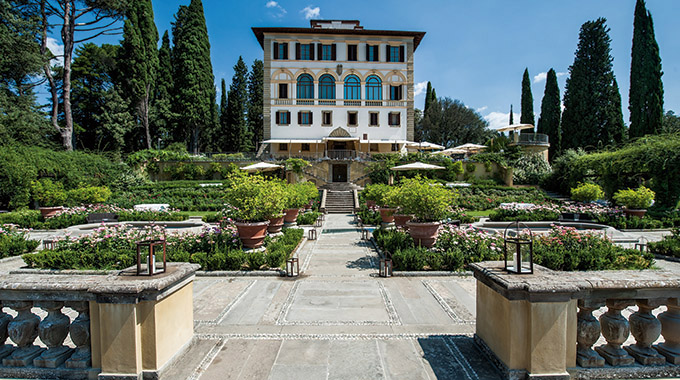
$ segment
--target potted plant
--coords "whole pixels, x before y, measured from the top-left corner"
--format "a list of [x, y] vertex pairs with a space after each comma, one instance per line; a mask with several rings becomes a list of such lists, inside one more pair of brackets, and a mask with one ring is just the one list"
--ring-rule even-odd
[[613, 196], [614, 201], [619, 205], [624, 206], [624, 213], [629, 216], [643, 217], [647, 210], [653, 203], [655, 195], [654, 191], [641, 185], [641, 186], [634, 190], [629, 188], [625, 190], [618, 190]]
[[446, 217], [456, 193], [438, 184], [428, 182], [418, 177], [411, 179], [405, 179], [402, 184], [396, 191], [398, 192], [390, 197], [396, 201], [402, 213], [407, 215], [412, 214], [414, 218], [406, 223], [409, 233], [417, 244], [428, 248], [433, 246], [437, 238], [439, 229], [441, 225], [440, 220]]
[[281, 201], [272, 195], [272, 184], [261, 177], [257, 176], [241, 177], [231, 181], [231, 185], [226, 194], [225, 198], [230, 205], [236, 208], [234, 212], [235, 222], [239, 236], [244, 247], [251, 248], [258, 248], [263, 244], [269, 222], [269, 218], [273, 215], [280, 212]]
[[62, 210], [67, 197], [67, 193], [64, 189], [62, 184], [58, 182], [54, 182], [50, 179], [45, 178], [31, 183], [31, 191], [33, 198], [39, 205], [38, 209], [39, 209], [43, 218], [53, 217], [58, 211]]
[[318, 189], [314, 183], [307, 181], [295, 184], [298, 188], [298, 190], [304, 197], [308, 199], [307, 203], [303, 204], [304, 208], [308, 210], [312, 208], [314, 199], [318, 197], [319, 193]]
[[309, 200], [309, 193], [305, 189], [306, 185], [300, 184], [288, 184], [286, 187], [286, 195], [284, 220], [286, 225], [295, 225], [300, 208], [304, 206]]
[[366, 202], [367, 207], [371, 208], [383, 203], [383, 197], [385, 193], [390, 189], [389, 185], [383, 184], [369, 184], [363, 189], [362, 194]]
[[[402, 207], [397, 207], [394, 209], [387, 209], [381, 208], [380, 210], [382, 218], [384, 210], [395, 210], [389, 216], [394, 223], [397, 228], [407, 229], [407, 222], [414, 218], [414, 215], [406, 213], [405, 212]], [[400, 187], [395, 187], [386, 193], [383, 199], [384, 203], [391, 205], [401, 205], [399, 197], [401, 193]]]
[[269, 217], [269, 224], [266, 231], [270, 234], [273, 234], [281, 232], [284, 222], [284, 214], [283, 210], [286, 200], [286, 190], [285, 188], [286, 184], [280, 181], [270, 181], [269, 195], [272, 197], [272, 207], [271, 209], [272, 213]]

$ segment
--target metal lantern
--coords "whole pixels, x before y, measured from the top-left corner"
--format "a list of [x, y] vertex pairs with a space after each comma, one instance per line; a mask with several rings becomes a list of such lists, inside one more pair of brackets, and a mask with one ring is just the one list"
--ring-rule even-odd
[[299, 259], [296, 257], [290, 257], [286, 262], [286, 275], [289, 277], [295, 277], [299, 276]]
[[505, 270], [511, 273], [518, 274], [533, 274], [533, 235], [530, 229], [523, 223], [516, 221], [507, 226], [504, 232], [504, 252]]
[[380, 259], [379, 268], [379, 276], [382, 277], [391, 277], [392, 275], [392, 260], [389, 258], [382, 258]]
[[166, 272], [167, 268], [166, 253], [166, 241], [163, 239], [151, 239], [137, 242], [137, 275], [148, 275], [150, 276]]

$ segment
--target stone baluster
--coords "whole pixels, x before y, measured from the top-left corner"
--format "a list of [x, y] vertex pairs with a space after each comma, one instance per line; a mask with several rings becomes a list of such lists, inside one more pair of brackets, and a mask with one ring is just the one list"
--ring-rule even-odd
[[89, 302], [85, 301], [73, 302], [66, 305], [79, 313], [78, 317], [71, 323], [70, 330], [71, 339], [76, 346], [75, 353], [65, 362], [65, 367], [70, 368], [89, 368], [91, 364], [90, 326], [89, 307]]
[[50, 301], [42, 301], [35, 304], [49, 314], [40, 322], [38, 330], [40, 339], [48, 348], [38, 357], [33, 360], [33, 364], [38, 367], [55, 368], [61, 365], [73, 353], [73, 349], [68, 347], [63, 344], [69, 332], [70, 319], [62, 313], [64, 302]]
[[661, 324], [657, 318], [652, 314], [652, 310], [662, 305], [667, 300], [663, 299], [655, 299], [653, 300], [636, 300], [638, 310], [629, 317], [629, 321], [631, 333], [636, 339], [636, 344], [625, 347], [626, 351], [637, 360], [640, 364], [647, 365], [658, 365], [665, 364], [666, 359], [650, 346], [659, 338], [661, 331]]
[[601, 330], [599, 321], [592, 315], [593, 311], [598, 309], [604, 305], [604, 301], [594, 300], [578, 300], [579, 311], [577, 315], [577, 362], [580, 367], [603, 367], [605, 360], [592, 349], [592, 345], [599, 339]]
[[658, 352], [664, 356], [668, 362], [676, 365], [680, 365], [680, 304], [678, 298], [671, 298], [667, 304], [667, 310], [659, 315], [658, 318], [661, 324], [661, 334], [664, 338], [665, 342], [659, 344], [654, 347]]
[[607, 312], [601, 315], [599, 319], [601, 326], [602, 333], [608, 344], [596, 347], [596, 351], [612, 366], [626, 366], [631, 365], [636, 361], [621, 346], [627, 339], [630, 333], [629, 323], [621, 314], [621, 310], [634, 304], [633, 300], [606, 300]]
[[10, 345], [6, 345], [5, 343], [8, 337], [8, 325], [12, 319], [10, 315], [2, 311], [2, 307], [0, 303], [0, 359], [1, 359], [11, 354], [14, 349], [14, 347]]
[[32, 301], [3, 301], [3, 305], [15, 310], [18, 314], [12, 321], [8, 323], [8, 334], [10, 338], [17, 346], [10, 356], [3, 359], [2, 363], [6, 366], [20, 367], [32, 365], [33, 359], [42, 353], [45, 350], [33, 344], [38, 335], [38, 327], [41, 319], [30, 311], [33, 305]]

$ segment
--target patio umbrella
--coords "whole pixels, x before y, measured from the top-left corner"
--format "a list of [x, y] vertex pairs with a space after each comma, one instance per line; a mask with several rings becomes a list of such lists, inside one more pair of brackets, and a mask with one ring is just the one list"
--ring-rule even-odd
[[268, 163], [264, 162], [260, 162], [260, 163], [253, 164], [245, 167], [240, 168], [250, 173], [260, 171], [266, 172], [267, 171], [272, 171], [280, 168], [283, 166]]
[[428, 164], [420, 162], [416, 162], [415, 163], [407, 164], [393, 167], [390, 169], [396, 171], [419, 170], [434, 170], [445, 169], [444, 167]]
[[464, 154], [468, 152], [467, 150], [461, 149], [450, 148], [442, 151], [434, 152], [431, 154], [451, 155], [454, 154]]
[[416, 148], [420, 150], [441, 150], [445, 148], [445, 147], [440, 145], [428, 142], [412, 142], [407, 144], [408, 147], [412, 148]]
[[469, 153], [479, 151], [487, 148], [487, 146], [483, 145], [468, 143], [462, 145], [454, 147], [453, 149], [459, 149], [464, 150]]

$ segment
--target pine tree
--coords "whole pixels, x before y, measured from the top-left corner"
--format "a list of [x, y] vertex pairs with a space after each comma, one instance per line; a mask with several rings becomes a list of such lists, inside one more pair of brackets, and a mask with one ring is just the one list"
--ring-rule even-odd
[[427, 112], [432, 100], [432, 87], [431, 82], [428, 81], [426, 91], [425, 98], [425, 102], [424, 106], [423, 113]]
[[126, 15], [120, 60], [125, 62], [121, 67], [123, 81], [122, 82], [125, 92], [134, 108], [134, 112], [144, 131], [146, 147], [150, 149], [152, 145], [152, 140], [149, 122], [150, 106], [153, 86], [155, 82], [159, 64], [157, 47], [158, 39], [158, 34], [155, 24], [151, 0], [139, 0], [130, 3]]
[[[528, 124], [535, 125], [535, 118], [533, 108], [533, 98], [531, 88], [531, 82], [529, 77], [528, 68], [525, 68], [525, 71], [523, 75], [522, 85], [521, 102], [521, 111], [520, 124]], [[535, 131], [532, 129], [525, 129], [520, 132], [525, 133], [532, 133]]]
[[178, 121], [176, 132], [177, 138], [188, 143], [191, 151], [197, 153], [201, 145], [201, 135], [214, 129], [217, 119], [216, 90], [214, 84], [214, 78], [210, 56], [210, 44], [201, 0], [191, 0], [189, 6], [180, 6], [173, 27], [173, 37], [174, 45], [172, 57], [173, 67], [173, 74], [175, 78], [175, 90], [174, 103]]
[[630, 118], [630, 137], [639, 137], [649, 134], [655, 134], [660, 132], [662, 128], [663, 112], [663, 89], [661, 65], [661, 59], [659, 53], [659, 47], [655, 38], [652, 16], [646, 9], [644, 0], [637, 0], [635, 9], [630, 80], [629, 102]]
[[564, 111], [562, 115], [562, 135], [561, 146], [562, 150], [581, 148], [589, 149], [621, 142], [625, 135], [625, 127], [621, 116], [620, 105], [620, 96], [612, 68], [612, 61], [609, 32], [604, 17], [593, 21], [589, 21], [583, 24], [580, 31], [578, 47], [575, 56], [574, 62], [569, 69], [570, 75], [566, 83], [564, 98]]
[[510, 112], [509, 121], [509, 125], [513, 125], [514, 123], [514, 119], [513, 106], [511, 103]]
[[162, 38], [161, 46], [158, 52], [158, 59], [159, 63], [152, 104], [150, 121], [152, 133], [162, 140], [167, 145], [172, 142], [171, 132], [174, 119], [174, 114], [172, 108], [172, 95], [174, 91], [174, 80], [172, 72], [171, 51], [169, 36], [167, 29]]
[[549, 157], [552, 159], [560, 149], [561, 129], [560, 131], [561, 104], [556, 72], [551, 68], [547, 74], [545, 91], [541, 106], [541, 113], [539, 117], [537, 128], [537, 132], [548, 135], [550, 144], [549, 153]]
[[264, 124], [263, 117], [263, 109], [264, 73], [263, 62], [257, 58], [253, 63], [248, 79], [248, 98], [246, 110], [247, 112], [247, 120], [248, 130], [252, 138], [252, 148], [257, 149], [263, 139], [264, 130], [263, 129]]
[[248, 132], [246, 122], [246, 103], [248, 99], [247, 88], [247, 81], [248, 69], [241, 56], [234, 67], [234, 74], [230, 85], [229, 92], [227, 110], [227, 129], [225, 132], [228, 137], [228, 150], [234, 152], [243, 152], [251, 150], [251, 144], [252, 140]]
[[215, 133], [211, 137], [212, 142], [211, 149], [216, 152], [226, 152], [230, 151], [228, 133], [228, 94], [225, 80], [221, 78], [221, 92], [219, 108], [219, 113], [218, 126]]

